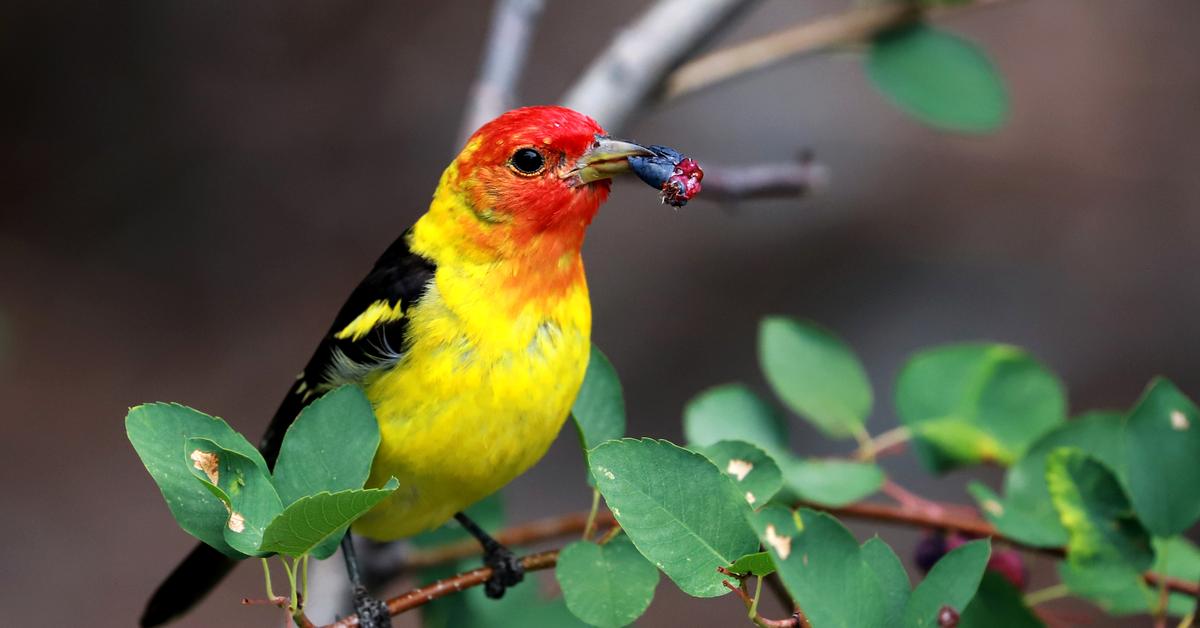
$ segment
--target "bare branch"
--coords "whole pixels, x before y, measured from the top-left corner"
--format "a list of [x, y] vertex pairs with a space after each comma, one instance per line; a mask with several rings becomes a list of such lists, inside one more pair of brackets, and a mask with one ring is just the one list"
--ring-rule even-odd
[[611, 132], [623, 128], [631, 115], [661, 83], [664, 77], [702, 43], [727, 26], [738, 13], [753, 4], [756, 0], [659, 0], [636, 20], [617, 33], [608, 47], [591, 65], [563, 97], [562, 105], [592, 115]]
[[738, 166], [706, 166], [701, 198], [720, 203], [759, 198], [802, 197], [826, 187], [830, 179], [829, 168], [813, 161], [810, 155], [802, 154], [796, 161]]
[[680, 66], [665, 81], [663, 100], [671, 100], [744, 74], [776, 64], [795, 57], [818, 52], [834, 47], [862, 43], [883, 32], [911, 23], [924, 16], [939, 17], [970, 9], [998, 4], [1009, 0], [976, 0], [972, 3], [951, 7], [924, 10], [912, 2], [882, 3], [864, 6], [810, 22], [702, 56]]
[[[489, 566], [477, 569], [454, 576], [414, 590], [388, 600], [387, 603], [390, 614], [394, 616], [438, 599], [484, 583], [492, 576], [492, 570]], [[524, 556], [521, 561], [525, 571], [530, 572], [552, 568], [557, 564], [558, 549]], [[350, 628], [359, 625], [357, 616], [353, 615], [323, 627], [327, 628]]]
[[516, 105], [516, 87], [525, 64], [530, 44], [536, 25], [544, 6], [544, 0], [497, 0], [494, 6], [492, 19], [484, 50], [482, 67], [478, 78], [471, 90], [459, 135], [460, 145], [480, 126]]

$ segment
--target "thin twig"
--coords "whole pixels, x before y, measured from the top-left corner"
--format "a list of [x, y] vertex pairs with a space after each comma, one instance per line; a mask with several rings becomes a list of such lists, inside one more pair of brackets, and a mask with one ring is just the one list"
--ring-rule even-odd
[[531, 41], [540, 15], [544, 6], [544, 0], [497, 0], [494, 5], [492, 19], [484, 49], [482, 66], [477, 79], [471, 89], [459, 134], [460, 146], [480, 126], [511, 108], [517, 103], [516, 88], [525, 65]]
[[830, 177], [828, 168], [814, 161], [809, 153], [804, 152], [795, 161], [738, 166], [710, 166], [706, 165], [701, 198], [721, 203], [760, 198], [803, 197], [821, 189], [828, 184]]
[[[789, 618], [776, 620], [762, 617], [760, 613], [754, 612], [751, 617], [752, 621], [758, 626], [762, 628], [801, 628], [802, 624], [796, 614]], [[722, 583], [725, 587], [732, 591], [743, 601], [748, 611], [752, 609], [755, 601], [739, 586], [735, 586], [727, 580], [723, 580]]]
[[[394, 616], [438, 599], [485, 583], [492, 576], [492, 568], [482, 567], [447, 578], [387, 600], [388, 612]], [[558, 550], [552, 550], [524, 556], [521, 560], [524, 571], [530, 572], [553, 568], [557, 564]], [[353, 615], [328, 625], [323, 628], [348, 628], [360, 625], [357, 616]]]
[[562, 105], [592, 115], [612, 133], [622, 129], [630, 117], [661, 84], [664, 77], [704, 42], [731, 25], [738, 14], [753, 4], [756, 0], [659, 0], [636, 19], [618, 32], [607, 48], [598, 56], [562, 98]]
[[977, 0], [972, 3], [934, 10], [922, 10], [917, 4], [910, 2], [896, 2], [871, 4], [812, 21], [744, 43], [710, 53], [683, 64], [666, 78], [662, 100], [672, 100], [742, 75], [803, 55], [819, 52], [830, 48], [864, 42], [879, 34], [913, 22], [926, 15], [939, 16], [955, 13], [968, 9], [997, 4], [1007, 0]]

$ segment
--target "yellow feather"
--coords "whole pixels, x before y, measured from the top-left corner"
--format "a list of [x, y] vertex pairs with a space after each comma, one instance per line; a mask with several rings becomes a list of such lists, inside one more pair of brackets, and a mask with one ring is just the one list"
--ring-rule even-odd
[[[408, 345], [402, 359], [390, 369], [372, 374], [363, 384], [381, 427], [381, 441], [367, 485], [380, 486], [393, 476], [400, 480], [400, 488], [355, 524], [355, 532], [380, 540], [402, 538], [439, 526], [460, 511], [505, 485], [539, 461], [560, 431], [584, 377], [590, 349], [591, 309], [578, 251], [569, 252], [553, 269], [506, 259], [485, 259], [481, 251], [471, 249], [463, 232], [477, 221], [447, 184], [456, 174], [448, 170], [427, 214], [419, 220], [411, 236], [409, 248], [437, 262], [436, 275], [425, 296], [408, 310]], [[529, 298], [510, 288], [514, 277], [531, 286], [543, 285], [539, 272], [562, 272], [562, 266], [577, 270], [578, 280], [562, 290]]]
[[393, 307], [387, 300], [377, 300], [369, 306], [345, 327], [334, 335], [335, 338], [342, 339], [349, 338], [356, 341], [362, 338], [378, 325], [402, 319], [404, 315], [401, 302], [397, 301]]

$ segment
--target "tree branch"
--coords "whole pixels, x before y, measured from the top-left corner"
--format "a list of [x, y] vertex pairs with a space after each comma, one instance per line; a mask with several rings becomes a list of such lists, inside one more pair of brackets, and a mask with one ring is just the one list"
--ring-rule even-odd
[[827, 167], [814, 161], [810, 153], [802, 152], [795, 161], [737, 166], [706, 166], [700, 198], [720, 203], [728, 203], [743, 200], [762, 198], [803, 197], [823, 188], [829, 183], [830, 175]]
[[[491, 567], [483, 567], [460, 574], [411, 591], [388, 600], [387, 604], [390, 614], [394, 616], [423, 605], [436, 599], [483, 584], [491, 577], [492, 571]], [[557, 564], [558, 550], [552, 550], [524, 556], [521, 561], [525, 571], [530, 572], [553, 568]], [[359, 625], [357, 616], [353, 615], [328, 625], [322, 628], [351, 628]]]
[[672, 100], [738, 76], [768, 67], [798, 56], [814, 53], [833, 47], [864, 42], [883, 32], [914, 22], [925, 16], [938, 16], [1000, 3], [1007, 0], [976, 0], [969, 4], [948, 8], [924, 10], [913, 2], [897, 2], [868, 5], [806, 23], [702, 56], [682, 65], [665, 79], [662, 100]]
[[753, 4], [756, 0], [659, 0], [637, 19], [618, 32], [605, 51], [601, 53], [562, 98], [562, 105], [592, 115], [613, 133], [624, 127], [630, 116], [661, 84], [664, 77], [705, 41], [731, 24], [735, 16]]
[[478, 77], [471, 89], [459, 135], [460, 146], [480, 126], [511, 108], [517, 103], [516, 88], [526, 61], [530, 44], [539, 18], [544, 6], [544, 0], [497, 0], [494, 6], [492, 19], [484, 49], [482, 66]]

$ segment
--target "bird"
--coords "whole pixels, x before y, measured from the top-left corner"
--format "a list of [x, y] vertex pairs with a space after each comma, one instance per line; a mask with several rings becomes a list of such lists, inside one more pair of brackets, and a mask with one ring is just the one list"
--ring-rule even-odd
[[[630, 161], [653, 159], [661, 153], [634, 142], [613, 138], [591, 117], [560, 106], [535, 106], [511, 110], [478, 128], [441, 176], [427, 211], [389, 246], [344, 303], [306, 366], [291, 384], [258, 447], [272, 466], [287, 428], [305, 406], [325, 392], [347, 383], [361, 386], [375, 411], [381, 438], [366, 486], [380, 486], [395, 476], [401, 487], [353, 525], [354, 533], [383, 542], [408, 537], [456, 519], [481, 542], [493, 575], [485, 587], [489, 597], [499, 597], [523, 578], [519, 560], [461, 513], [532, 467], [543, 456], [568, 417], [590, 358], [592, 314], [581, 251], [588, 226], [610, 193], [612, 177], [632, 171]], [[236, 561], [200, 543], [154, 592], [141, 619], [141, 626], [163, 625], [189, 610], [229, 572]], [[355, 593], [355, 608], [362, 626], [390, 626], [385, 605], [365, 594], [348, 534], [342, 543]]]

